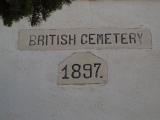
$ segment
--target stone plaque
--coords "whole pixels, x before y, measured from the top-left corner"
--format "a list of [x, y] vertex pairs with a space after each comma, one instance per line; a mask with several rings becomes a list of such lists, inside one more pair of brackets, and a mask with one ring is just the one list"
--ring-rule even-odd
[[28, 29], [20, 30], [19, 33], [18, 48], [21, 50], [62, 50], [81, 49], [151, 49], [152, 47], [152, 39], [150, 30], [145, 28], [95, 28], [91, 29], [87, 28], [77, 28], [73, 29]]
[[102, 58], [98, 57], [90, 52], [80, 52], [78, 53], [74, 53], [69, 57], [68, 57], [63, 61], [59, 64], [58, 71], [58, 79], [57, 83], [60, 85], [73, 85], [75, 84], [79, 85], [90, 84], [104, 84], [107, 82], [108, 72], [107, 64]]

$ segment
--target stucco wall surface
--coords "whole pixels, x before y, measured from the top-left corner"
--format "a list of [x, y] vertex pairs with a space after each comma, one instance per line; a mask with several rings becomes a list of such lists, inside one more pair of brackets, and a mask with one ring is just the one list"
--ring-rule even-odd
[[[53, 13], [49, 19], [38, 27], [33, 27], [36, 28], [57, 29], [62, 28], [80, 28], [119, 27], [137, 27], [142, 26], [151, 29], [153, 42], [152, 49], [126, 49], [86, 50], [77, 50], [55, 51], [19, 51], [17, 48], [18, 34], [18, 30], [23, 29], [33, 29], [29, 25], [26, 19], [21, 20], [20, 22], [16, 23], [10, 28], [4, 27], [1, 21], [0, 26], [0, 120], [160, 120], [160, 1], [153, 2], [151, 1], [146, 2], [124, 1], [98, 1], [94, 2], [84, 1], [75, 1], [69, 6], [64, 6], [62, 10], [59, 10]], [[66, 86], [57, 86], [57, 70], [59, 62], [63, 60], [74, 52], [78, 52], [79, 51], [90, 51], [107, 61], [108, 65], [108, 83], [104, 85]]]

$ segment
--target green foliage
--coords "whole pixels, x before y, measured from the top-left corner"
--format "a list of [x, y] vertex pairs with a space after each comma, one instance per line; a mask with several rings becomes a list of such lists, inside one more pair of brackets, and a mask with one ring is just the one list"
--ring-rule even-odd
[[62, 8], [63, 4], [69, 4], [73, 1], [71, 0], [0, 0], [0, 16], [2, 17], [4, 25], [9, 26], [11, 26], [14, 21], [17, 21], [23, 18], [24, 17], [29, 17], [29, 19], [32, 27], [33, 26], [40, 24], [43, 20], [46, 21], [47, 17], [49, 17], [51, 12]]

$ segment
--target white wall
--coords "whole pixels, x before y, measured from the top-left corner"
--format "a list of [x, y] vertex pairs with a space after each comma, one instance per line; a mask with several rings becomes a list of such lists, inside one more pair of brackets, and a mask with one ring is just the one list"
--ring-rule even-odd
[[[65, 51], [20, 51], [17, 49], [18, 29], [31, 28], [25, 20], [23, 20], [18, 23], [14, 24], [12, 28], [4, 27], [1, 21], [0, 28], [0, 120], [160, 120], [160, 39], [160, 2], [133, 2], [121, 1], [117, 2], [107, 1], [92, 2], [84, 1], [76, 1], [69, 6], [64, 6], [62, 10], [59, 10], [53, 14], [47, 21], [37, 28], [45, 28], [49, 29], [54, 28], [75, 28], [83, 27], [87, 28], [98, 27], [135, 27], [144, 26], [150, 28], [153, 36], [153, 49], [149, 50], [145, 49], [141, 50], [137, 49], [133, 50], [124, 49], [118, 50], [89, 50], [98, 56], [103, 58], [108, 62], [109, 76], [109, 82], [105, 86], [97, 85], [75, 86], [57, 86], [56, 82], [57, 74], [57, 64], [75, 51], [75, 50]], [[77, 52], [86, 50], [76, 50]]]

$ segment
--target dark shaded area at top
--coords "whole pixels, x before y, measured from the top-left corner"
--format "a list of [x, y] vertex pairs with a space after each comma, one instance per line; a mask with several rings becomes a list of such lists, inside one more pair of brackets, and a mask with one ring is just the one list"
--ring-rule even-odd
[[4, 25], [8, 26], [12, 26], [12, 23], [21, 19], [24, 17], [28, 17], [30, 22], [31, 26], [34, 26], [39, 24], [43, 21], [46, 21], [47, 17], [49, 17], [51, 12], [62, 8], [63, 4], [69, 4], [74, 0], [0, 0], [0, 15], [3, 20]]

